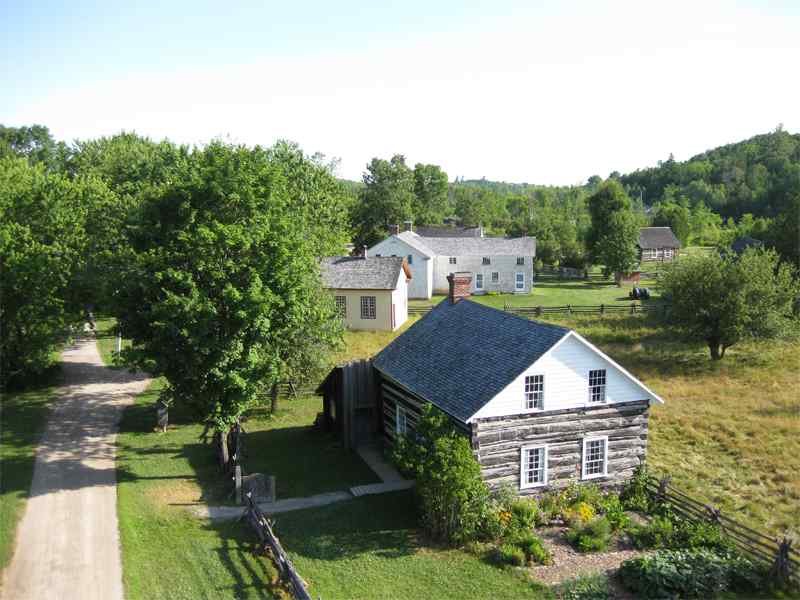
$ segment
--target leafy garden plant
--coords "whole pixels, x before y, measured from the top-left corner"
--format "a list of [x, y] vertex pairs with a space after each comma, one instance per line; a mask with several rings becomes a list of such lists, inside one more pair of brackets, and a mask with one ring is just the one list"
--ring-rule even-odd
[[567, 539], [575, 548], [581, 552], [596, 552], [605, 550], [608, 548], [611, 538], [611, 526], [607, 518], [603, 517], [597, 517], [586, 523], [576, 523], [569, 530], [566, 535]]

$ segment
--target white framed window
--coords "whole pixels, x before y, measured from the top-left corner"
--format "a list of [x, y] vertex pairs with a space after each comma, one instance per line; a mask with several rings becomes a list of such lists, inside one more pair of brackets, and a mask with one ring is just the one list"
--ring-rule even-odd
[[450, 257], [449, 260], [449, 264], [457, 264], [457, 258], [455, 257]]
[[406, 435], [407, 431], [407, 411], [402, 407], [398, 404], [396, 407], [396, 434], [401, 435]]
[[644, 249], [642, 255], [643, 260], [655, 260], [656, 258], [656, 250], [654, 249]]
[[412, 254], [408, 254], [407, 257], [407, 261], [409, 265], [413, 264], [413, 256]]
[[361, 316], [362, 319], [376, 319], [376, 296], [360, 296]]
[[589, 370], [589, 403], [602, 403], [606, 401], [606, 369]]
[[544, 408], [543, 404], [544, 396], [544, 375], [540, 374], [538, 375], [531, 375], [525, 376], [525, 408], [529, 410], [539, 409], [540, 410]]
[[345, 319], [346, 317], [346, 300], [347, 300], [346, 296], [335, 296], [335, 302], [337, 313], [340, 318]]
[[548, 453], [547, 446], [526, 446], [521, 448], [520, 467], [520, 488], [529, 488], [547, 485], [547, 465]]
[[674, 251], [671, 249], [665, 249], [664, 252], [664, 257], [668, 259], [669, 259], [673, 258], [674, 254]]
[[482, 264], [485, 265], [490, 265], [491, 263], [491, 261], [489, 257], [483, 257], [482, 260]]
[[516, 263], [518, 266], [526, 264], [525, 263], [524, 257], [517, 257], [516, 259]]
[[603, 437], [585, 438], [583, 442], [582, 479], [589, 479], [607, 476], [608, 442], [608, 436]]
[[525, 276], [523, 272], [516, 272], [515, 275], [515, 290], [520, 291], [524, 290], [525, 286]]
[[491, 275], [491, 281], [494, 285], [495, 284], [499, 283], [499, 272], [492, 272]]
[[484, 288], [483, 274], [481, 273], [477, 273], [475, 279], [475, 289], [478, 290], [483, 290]]

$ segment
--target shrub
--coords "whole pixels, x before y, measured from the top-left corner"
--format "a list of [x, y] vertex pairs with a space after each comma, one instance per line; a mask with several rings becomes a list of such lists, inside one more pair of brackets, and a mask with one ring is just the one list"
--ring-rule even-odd
[[592, 552], [605, 550], [609, 545], [611, 534], [611, 526], [608, 520], [604, 517], [598, 517], [584, 524], [574, 524], [566, 534], [567, 539], [575, 548], [581, 552]]
[[553, 521], [560, 516], [563, 508], [560, 502], [560, 495], [554, 492], [550, 492], [543, 495], [539, 501], [539, 511], [537, 515], [537, 525], [540, 526], [546, 525]]
[[703, 548], [725, 552], [731, 549], [731, 544], [725, 537], [720, 527], [712, 523], [687, 521], [668, 512], [653, 518], [649, 524], [629, 529], [628, 533], [631, 541], [636, 548], [689, 549], [699, 549]]
[[580, 483], [576, 481], [572, 481], [567, 488], [562, 491], [563, 501], [563, 506], [568, 506], [580, 503], [585, 503], [596, 508], [603, 496], [597, 485], [590, 483]]
[[675, 537], [674, 526], [672, 520], [665, 516], [656, 516], [647, 524], [630, 528], [628, 534], [632, 544], [638, 549], [653, 548], [670, 548], [674, 542]]
[[627, 527], [630, 523], [630, 519], [626, 513], [624, 508], [619, 498], [616, 494], [608, 494], [600, 500], [598, 508], [601, 513], [608, 519], [613, 531], [618, 531]]
[[582, 576], [570, 581], [565, 582], [559, 586], [556, 590], [557, 597], [563, 600], [607, 600], [612, 597], [608, 579], [605, 575], [597, 574], [596, 575]]
[[495, 561], [500, 564], [506, 564], [516, 566], [523, 566], [526, 562], [526, 557], [522, 548], [515, 544], [511, 543], [504, 543], [497, 548], [495, 554]]
[[649, 476], [649, 474], [645, 465], [640, 465], [635, 469], [634, 474], [630, 480], [624, 484], [623, 488], [620, 494], [620, 498], [623, 508], [640, 512], [645, 514], [649, 513], [652, 507], [651, 499], [646, 487]]
[[536, 518], [538, 511], [538, 507], [535, 500], [520, 498], [512, 502], [510, 508], [511, 516], [510, 528], [517, 531], [531, 531], [536, 525]]
[[581, 525], [590, 521], [597, 515], [592, 505], [582, 501], [580, 501], [563, 510], [562, 515], [563, 520], [569, 525]]
[[548, 565], [552, 563], [552, 554], [544, 545], [541, 539], [532, 533], [528, 533], [518, 538], [515, 543], [518, 547], [522, 549], [528, 562], [544, 565]]
[[[739, 589], [743, 591], [753, 591], [761, 584], [757, 579], [757, 570], [751, 562], [735, 554], [720, 554], [704, 549], [694, 550], [664, 550], [658, 551], [649, 556], [626, 561], [620, 566], [619, 577], [625, 586], [642, 598], [670, 598], [674, 597], [705, 598], [727, 591]], [[751, 579], [748, 574], [756, 575]]]

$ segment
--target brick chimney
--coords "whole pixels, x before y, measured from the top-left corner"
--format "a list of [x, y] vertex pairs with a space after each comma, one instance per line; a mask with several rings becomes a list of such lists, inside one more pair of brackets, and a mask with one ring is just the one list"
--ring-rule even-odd
[[400, 228], [398, 224], [392, 224], [394, 225], [389, 225], [389, 234], [392, 235], [398, 235], [400, 231]]
[[449, 292], [448, 297], [451, 303], [455, 304], [462, 299], [470, 297], [471, 291], [472, 274], [469, 272], [458, 272], [456, 273], [450, 273], [447, 277], [449, 285]]
[[404, 221], [404, 231], [413, 232], [413, 221], [409, 220], [405, 220], [407, 221]]

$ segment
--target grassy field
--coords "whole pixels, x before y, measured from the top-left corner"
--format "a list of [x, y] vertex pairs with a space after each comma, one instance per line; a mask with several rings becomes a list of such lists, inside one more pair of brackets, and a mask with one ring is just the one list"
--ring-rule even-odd
[[[96, 336], [98, 349], [105, 365], [115, 368], [115, 364], [114, 356], [116, 352], [116, 334], [112, 331], [117, 321], [113, 318], [105, 317], [101, 317], [96, 320]], [[122, 344], [123, 349], [130, 346], [130, 341], [123, 339]]]
[[16, 527], [21, 517], [29, 492], [33, 474], [36, 448], [46, 425], [54, 392], [59, 382], [60, 367], [56, 365], [40, 379], [36, 385], [30, 386], [23, 391], [10, 391], [3, 394], [0, 416], [0, 572], [9, 562], [13, 552]]

